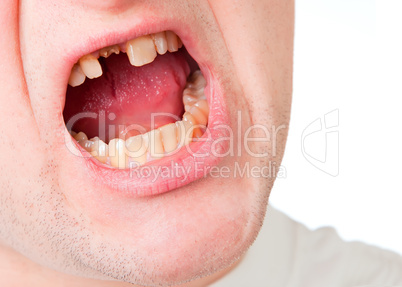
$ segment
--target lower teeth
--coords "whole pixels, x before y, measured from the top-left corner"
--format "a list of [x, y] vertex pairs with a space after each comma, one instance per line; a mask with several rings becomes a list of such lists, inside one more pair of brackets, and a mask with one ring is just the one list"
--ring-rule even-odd
[[173, 153], [182, 147], [192, 142], [193, 138], [201, 137], [208, 123], [209, 107], [204, 92], [206, 82], [199, 69], [190, 76], [183, 94], [183, 103], [185, 108], [185, 112], [181, 121], [175, 122], [150, 131], [144, 134], [128, 138], [129, 139], [114, 138], [107, 144], [97, 137], [88, 139], [84, 132], [77, 132], [71, 131], [71, 134], [81, 147], [82, 147], [100, 162], [111, 166], [115, 168], [123, 169], [135, 166], [140, 166], [153, 160], [158, 159]]

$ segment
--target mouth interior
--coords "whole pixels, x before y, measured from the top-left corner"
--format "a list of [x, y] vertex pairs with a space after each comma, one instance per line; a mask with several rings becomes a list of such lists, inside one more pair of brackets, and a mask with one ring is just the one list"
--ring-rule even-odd
[[[67, 90], [65, 106], [63, 114], [67, 127], [79, 145], [101, 162], [121, 169], [128, 168], [132, 163], [139, 165], [162, 157], [191, 142], [193, 137], [200, 137], [206, 128], [209, 109], [204, 93], [206, 83], [195, 60], [189, 54], [184, 47], [178, 51], [178, 45], [181, 41], [177, 36], [176, 45], [172, 52], [159, 51], [164, 48], [155, 41], [155, 48], [147, 46], [143, 42], [155, 40], [155, 36], [144, 36], [133, 40], [124, 46], [113, 45], [113, 48], [107, 47], [89, 55], [82, 57], [72, 70]], [[171, 44], [167, 35], [167, 47]], [[104, 49], [109, 50], [107, 54], [102, 54]]]
[[[101, 77], [86, 81], [78, 87], [68, 86], [64, 116], [67, 122], [72, 116], [85, 112], [94, 113], [98, 115], [104, 114], [104, 126], [99, 124], [99, 118], [95, 119], [87, 117], [80, 120], [73, 126], [73, 130], [84, 132], [90, 138], [98, 136], [102, 141], [109, 142], [112, 138], [129, 137], [144, 133], [181, 119], [184, 111], [182, 96], [190, 70], [185, 51], [181, 51], [158, 56], [152, 63], [139, 67], [132, 66], [124, 53], [114, 54], [107, 58], [98, 59], [104, 73]], [[164, 113], [168, 115], [159, 115]]]

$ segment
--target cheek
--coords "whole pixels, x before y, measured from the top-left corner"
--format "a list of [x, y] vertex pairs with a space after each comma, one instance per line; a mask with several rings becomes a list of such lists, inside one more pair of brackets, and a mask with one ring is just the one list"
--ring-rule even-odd
[[[236, 72], [245, 92], [254, 122], [278, 125], [287, 124], [289, 117], [292, 88], [293, 44], [294, 33], [294, 0], [277, 0], [255, 1], [250, 6], [250, 1], [241, 0], [236, 2], [230, 1], [210, 1], [221, 29], [234, 63]], [[269, 123], [267, 112], [273, 120]]]

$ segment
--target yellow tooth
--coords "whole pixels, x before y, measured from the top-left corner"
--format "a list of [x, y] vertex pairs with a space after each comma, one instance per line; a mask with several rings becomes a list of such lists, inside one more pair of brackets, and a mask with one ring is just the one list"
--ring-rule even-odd
[[178, 51], [179, 47], [178, 38], [176, 34], [174, 32], [170, 31], [166, 31], [166, 35], [167, 41], [168, 51], [170, 52], [174, 52]]
[[209, 106], [206, 100], [201, 100], [197, 102], [194, 105], [200, 109], [207, 118], [208, 118], [209, 114]]
[[160, 158], [164, 157], [164, 152], [160, 131], [158, 130], [151, 130], [151, 131], [143, 135], [147, 148], [149, 155], [153, 158]]
[[187, 145], [188, 144], [192, 141], [194, 128], [192, 128], [192, 125], [188, 122], [182, 121], [178, 121], [174, 124], [176, 124], [177, 130], [177, 141], [179, 146]]
[[101, 162], [104, 163], [106, 163], [108, 156], [108, 145], [101, 140], [97, 137], [91, 139], [94, 143], [91, 150], [91, 155]]
[[202, 136], [202, 132], [197, 126], [197, 121], [193, 115], [189, 112], [185, 112], [183, 116], [183, 122], [188, 123], [189, 127], [190, 125], [192, 130], [193, 128], [193, 132], [192, 136], [195, 137], [200, 138], [198, 137]]
[[126, 168], [126, 156], [125, 145], [125, 141], [121, 139], [112, 139], [109, 144], [109, 152], [110, 162], [113, 167], [117, 168], [122, 169]]
[[74, 136], [78, 134], [77, 133], [73, 131], [70, 132], [70, 133], [72, 137], [76, 137]]
[[97, 78], [101, 76], [102, 74], [102, 69], [100, 64], [97, 58], [91, 54], [81, 57], [79, 63], [84, 74], [90, 79]]
[[147, 35], [128, 41], [126, 45], [127, 52], [131, 65], [136, 66], [142, 66], [149, 63], [153, 62], [157, 55], [154, 43], [151, 36]]
[[121, 53], [120, 52], [120, 47], [118, 45], [114, 45], [112, 46], [111, 46], [103, 48], [99, 51], [99, 55], [105, 58], [108, 58], [112, 53], [117, 54]]
[[69, 85], [73, 87], [75, 87], [80, 85], [85, 82], [86, 77], [80, 66], [81, 65], [75, 64], [72, 69], [71, 72], [69, 79]]
[[187, 88], [183, 91], [183, 100], [185, 96], [190, 95], [197, 99], [197, 101], [201, 99], [206, 99], [205, 95], [204, 90], [203, 88], [199, 89]]
[[135, 162], [140, 165], [146, 163], [147, 159], [147, 147], [144, 139], [142, 135], [138, 135], [138, 136], [131, 137], [126, 141], [126, 145], [127, 151], [126, 149], [127, 156], [131, 158], [130, 159], [131, 162]]
[[80, 146], [84, 148], [85, 150], [89, 152], [91, 151], [94, 144], [94, 142], [89, 140], [84, 140], [86, 141], [81, 141], [79, 142]]
[[194, 105], [190, 110], [189, 113], [193, 116], [197, 123], [199, 125], [202, 127], [206, 127], [207, 122], [207, 118], [204, 114], [198, 107]]
[[74, 139], [79, 143], [85, 141], [89, 140], [88, 139], [88, 138], [85, 133], [81, 132], [80, 132], [74, 136]]
[[193, 95], [192, 94], [188, 92], [188, 93], [183, 94], [183, 104], [186, 105], [191, 105], [195, 104], [198, 100], [198, 98]]
[[164, 149], [166, 153], [169, 153], [177, 149], [177, 142], [176, 127], [175, 123], [171, 123], [161, 127], [159, 129], [161, 133], [162, 140]]
[[198, 70], [193, 73], [192, 74], [188, 80], [187, 85], [186, 83], [186, 88], [190, 88], [196, 90], [202, 89], [205, 88], [206, 84], [207, 84], [205, 79], [202, 74], [200, 70]]
[[168, 49], [166, 36], [165, 32], [160, 32], [152, 35], [156, 49], [158, 53], [158, 54], [162, 55], [166, 53]]
[[187, 122], [193, 126], [195, 126], [197, 123], [192, 115], [193, 114], [188, 113], [190, 112], [185, 112], [183, 116], [183, 121], [186, 122]]

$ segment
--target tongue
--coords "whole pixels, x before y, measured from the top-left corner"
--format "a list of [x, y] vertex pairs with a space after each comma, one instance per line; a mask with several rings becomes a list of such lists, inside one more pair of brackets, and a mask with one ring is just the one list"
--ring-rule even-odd
[[[66, 123], [74, 116], [82, 112], [93, 113], [80, 118], [71, 128], [75, 131], [82, 131], [86, 133], [89, 139], [98, 135], [102, 140], [107, 141], [117, 137], [127, 137], [136, 135], [175, 121], [183, 114], [182, 94], [190, 69], [182, 52], [160, 55], [150, 64], [140, 67], [131, 66], [126, 54], [113, 55], [106, 59], [100, 58], [103, 74], [100, 78], [91, 80], [87, 78], [83, 85], [73, 88], [68, 86], [64, 116]], [[157, 115], [162, 113], [166, 115]]]

